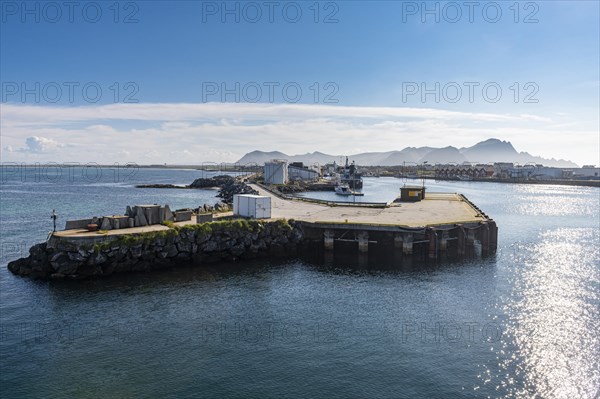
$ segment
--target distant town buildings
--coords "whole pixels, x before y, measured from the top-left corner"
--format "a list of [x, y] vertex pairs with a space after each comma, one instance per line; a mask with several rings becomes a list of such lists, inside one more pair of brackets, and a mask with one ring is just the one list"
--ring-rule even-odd
[[600, 179], [600, 167], [596, 167], [593, 165], [584, 165], [582, 168], [578, 169], [573, 169], [573, 174], [574, 178], [581, 178], [586, 179], [590, 178], [595, 179]]
[[460, 178], [462, 177], [477, 178], [493, 177], [495, 170], [493, 165], [474, 165], [476, 166], [468, 165], [435, 165], [435, 176], [441, 179]]
[[313, 182], [333, 176], [338, 176], [344, 182], [348, 182], [353, 179], [361, 180], [363, 172], [366, 176], [390, 176], [415, 178], [423, 176], [446, 180], [526, 180], [533, 181], [556, 180], [600, 180], [600, 168], [593, 165], [585, 165], [580, 168], [566, 168], [550, 167], [533, 163], [522, 165], [509, 162], [500, 162], [484, 164], [475, 164], [466, 162], [462, 164], [444, 164], [414, 163], [396, 166], [378, 167], [359, 167], [353, 163], [342, 166], [332, 163], [321, 165], [306, 165], [301, 162], [293, 162], [289, 164], [287, 160], [275, 159], [264, 163], [264, 178], [266, 184], [276, 184], [281, 185], [296, 181]]
[[510, 163], [496, 163], [492, 164], [479, 164], [475, 165], [469, 164], [456, 165], [452, 164], [441, 164], [435, 165], [435, 174], [436, 178], [445, 179], [463, 179], [467, 178], [474, 179], [479, 179], [490, 178], [497, 179], [544, 180], [595, 180], [600, 179], [600, 168], [591, 165], [587, 165], [581, 168], [565, 168], [549, 167], [539, 164], [530, 164], [522, 165]]

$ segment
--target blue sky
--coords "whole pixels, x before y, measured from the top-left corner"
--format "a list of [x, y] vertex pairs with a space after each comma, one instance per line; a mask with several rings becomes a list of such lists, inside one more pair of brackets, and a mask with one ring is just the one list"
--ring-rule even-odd
[[[150, 1], [120, 2], [117, 15], [113, 2], [82, 2], [74, 9], [71, 22], [67, 3], [57, 1], [62, 16], [42, 2], [28, 2], [26, 14], [21, 2], [1, 2], [2, 159], [13, 161], [78, 161], [83, 147], [97, 146], [98, 162], [169, 162], [234, 161], [249, 150], [260, 149], [299, 153], [317, 150], [334, 153], [399, 149], [409, 146], [465, 146], [490, 137], [511, 140], [517, 149], [546, 157], [567, 158], [579, 163], [599, 164], [599, 3], [595, 1], [565, 2], [476, 2], [471, 21], [465, 2], [374, 2], [358, 1], [317, 2], [273, 2], [272, 22], [265, 2], [226, 2], [232, 13], [223, 16], [224, 2], [168, 2]], [[223, 85], [232, 92], [222, 98]], [[388, 107], [401, 109], [394, 112], [381, 112]], [[434, 12], [423, 16], [424, 7]], [[68, 84], [74, 89], [69, 100]], [[23, 97], [23, 87], [32, 91]], [[423, 98], [422, 89], [432, 91]], [[95, 96], [97, 86], [103, 94]]]

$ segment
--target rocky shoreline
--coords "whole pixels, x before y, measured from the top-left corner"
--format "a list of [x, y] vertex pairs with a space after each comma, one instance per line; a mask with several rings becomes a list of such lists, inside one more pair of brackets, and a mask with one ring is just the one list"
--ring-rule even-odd
[[[139, 188], [155, 188], [176, 189], [193, 189], [197, 187], [192, 187], [188, 185], [184, 185], [164, 184], [141, 184], [134, 187]], [[214, 188], [218, 188], [216, 187], [211, 187]]]
[[228, 220], [169, 228], [168, 230], [104, 237], [99, 240], [74, 239], [52, 236], [47, 242], [34, 245], [29, 251], [29, 256], [10, 262], [7, 267], [13, 274], [38, 279], [77, 279], [108, 276], [117, 273], [137, 271], [147, 271], [180, 265], [199, 265], [221, 261], [235, 261], [239, 259], [250, 259], [262, 256], [288, 256], [296, 254], [298, 247], [303, 244], [304, 234], [300, 222], [280, 220], [268, 222], [253, 220], [233, 219]]

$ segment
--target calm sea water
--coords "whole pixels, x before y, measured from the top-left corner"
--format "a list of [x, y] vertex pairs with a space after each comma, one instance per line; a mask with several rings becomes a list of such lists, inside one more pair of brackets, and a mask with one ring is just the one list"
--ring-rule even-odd
[[[457, 182], [425, 182], [430, 191], [462, 192], [499, 223], [499, 249], [496, 255], [487, 259], [436, 265], [399, 265], [387, 260], [358, 265], [348, 258], [325, 259], [310, 257], [287, 261], [267, 261], [180, 268], [148, 274], [133, 274], [79, 282], [41, 282], [15, 277], [6, 270], [7, 262], [26, 252], [31, 244], [43, 241], [51, 228], [50, 211], [57, 209], [61, 229], [66, 219], [123, 212], [127, 205], [143, 203], [171, 204], [172, 209], [216, 202], [215, 191], [138, 189], [132, 186], [139, 183], [187, 184], [202, 173], [198, 171], [142, 169], [133, 175], [104, 169], [101, 176], [64, 175], [20, 176], [9, 173], [3, 175], [0, 212], [2, 255], [0, 270], [0, 391], [3, 398], [59, 397], [237, 397], [418, 398], [493, 397], [595, 398], [600, 386], [600, 192], [597, 188]], [[402, 181], [390, 178], [365, 178], [365, 200], [386, 201], [394, 198]]]

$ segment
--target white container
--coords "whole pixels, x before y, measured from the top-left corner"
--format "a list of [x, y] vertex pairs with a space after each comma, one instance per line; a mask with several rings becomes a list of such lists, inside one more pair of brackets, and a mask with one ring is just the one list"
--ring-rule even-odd
[[263, 196], [246, 194], [236, 194], [233, 198], [234, 215], [259, 219], [266, 219], [271, 218], [271, 198], [267, 196]]

